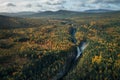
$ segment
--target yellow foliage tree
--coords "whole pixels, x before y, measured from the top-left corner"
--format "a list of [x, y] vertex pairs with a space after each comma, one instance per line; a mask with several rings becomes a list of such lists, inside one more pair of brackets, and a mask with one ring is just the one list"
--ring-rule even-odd
[[99, 64], [101, 62], [102, 58], [101, 54], [100, 56], [94, 56], [92, 59], [92, 63], [98, 63]]

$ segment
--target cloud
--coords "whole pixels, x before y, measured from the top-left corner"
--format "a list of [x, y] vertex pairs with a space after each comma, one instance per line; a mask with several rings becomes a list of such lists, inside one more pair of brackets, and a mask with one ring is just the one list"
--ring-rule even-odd
[[120, 0], [92, 0], [94, 4], [95, 3], [113, 3], [111, 4], [117, 3], [115, 4], [120, 3]]
[[45, 4], [50, 5], [61, 5], [67, 1], [63, 0], [49, 0], [45, 2], [47, 3]]
[[27, 4], [26, 7], [31, 8], [32, 6], [32, 4]]
[[[72, 1], [67, 0], [67, 3], [65, 7], [66, 7], [66, 9], [70, 10], [81, 11], [91, 9], [107, 9], [116, 10], [120, 10], [120, 0], [75, 0], [77, 1], [71, 0]], [[70, 3], [70, 7], [69, 5]], [[68, 1], [69, 1], [69, 2], [68, 3]]]
[[12, 3], [8, 3], [7, 6], [10, 7], [15, 7], [16, 5]]
[[60, 9], [65, 10], [81, 11], [85, 10], [90, 9], [109, 9], [116, 10], [120, 10], [120, 0], [20, 0], [22, 1], [14, 0], [0, 0], [0, 12], [13, 12], [28, 11], [43, 11], [50, 10], [48, 11], [52, 10], [50, 11], [62, 10]]
[[42, 7], [42, 5], [41, 4], [37, 4], [36, 7]]

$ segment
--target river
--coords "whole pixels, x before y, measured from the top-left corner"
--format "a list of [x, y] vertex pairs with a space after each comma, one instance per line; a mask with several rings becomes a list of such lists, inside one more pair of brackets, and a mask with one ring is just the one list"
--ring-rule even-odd
[[[71, 61], [70, 59], [69, 62], [65, 64], [63, 70], [62, 70], [51, 80], [62, 80], [64, 76], [68, 75], [67, 74], [74, 65], [78, 60], [84, 50], [88, 45], [88, 44], [86, 40], [87, 39], [83, 39], [80, 43], [80, 44], [76, 46], [77, 53], [76, 54], [75, 56], [71, 57]], [[77, 41], [75, 37], [76, 29], [76, 27], [75, 29], [73, 25], [71, 28], [70, 26], [69, 32], [71, 33], [69, 33], [72, 37], [72, 42], [76, 45], [77, 43]]]

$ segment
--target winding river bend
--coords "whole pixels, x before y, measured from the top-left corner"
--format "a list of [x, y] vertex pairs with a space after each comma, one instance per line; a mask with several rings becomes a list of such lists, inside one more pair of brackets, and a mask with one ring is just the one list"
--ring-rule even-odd
[[[85, 39], [81, 41], [79, 45], [77, 45], [76, 48], [77, 53], [70, 58], [69, 62], [64, 65], [63, 70], [62, 70], [51, 80], [62, 80], [64, 76], [68, 75], [67, 74], [74, 65], [76, 62], [77, 64], [77, 62], [85, 48], [89, 45], [88, 44], [86, 40], [87, 39]], [[76, 27], [75, 29], [73, 25], [71, 28], [70, 26], [69, 32], [71, 33], [69, 33], [72, 37], [72, 42], [76, 45], [77, 43], [76, 37], [75, 39]]]

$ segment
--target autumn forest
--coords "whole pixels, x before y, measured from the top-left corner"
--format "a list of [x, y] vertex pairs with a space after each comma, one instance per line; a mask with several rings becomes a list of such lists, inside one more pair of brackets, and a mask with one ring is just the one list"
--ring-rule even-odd
[[[52, 15], [51, 14], [46, 17], [46, 15], [38, 16], [40, 15], [29, 17], [31, 16], [18, 17], [2, 16], [1, 14], [0, 19], [0, 80], [53, 80], [53, 79], [56, 75], [58, 73], [62, 70], [66, 64], [70, 66], [70, 61], [73, 55], [77, 54], [77, 51], [76, 46], [78, 46], [83, 39], [86, 39], [88, 44], [89, 44], [86, 48], [82, 53], [80, 57], [74, 65], [67, 73], [64, 77], [61, 78], [64, 80], [119, 80], [120, 78], [120, 23], [120, 11], [116, 12], [96, 13], [73, 13], [63, 11], [64, 14], [60, 13], [61, 15], [57, 13]], [[74, 35], [77, 41], [75, 45], [72, 40], [73, 36], [70, 33], [70, 31], [71, 27], [76, 29], [76, 33]], [[71, 13], [68, 15], [66, 14]]]

